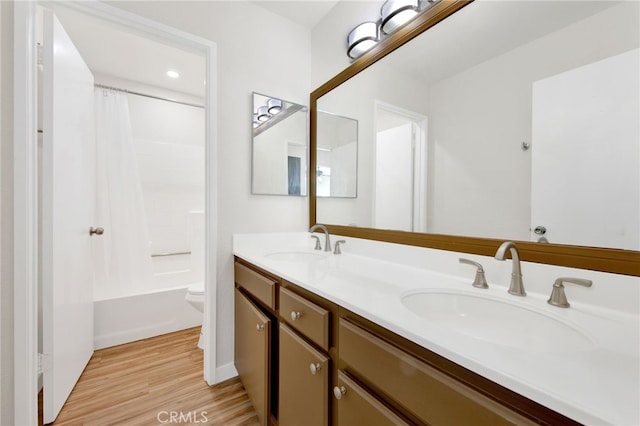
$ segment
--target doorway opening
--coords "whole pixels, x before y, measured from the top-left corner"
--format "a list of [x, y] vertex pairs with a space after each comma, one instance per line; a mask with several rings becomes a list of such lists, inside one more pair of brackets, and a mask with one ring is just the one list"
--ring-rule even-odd
[[417, 232], [426, 232], [427, 216], [427, 117], [380, 101], [375, 101], [375, 126], [376, 142], [375, 146], [373, 228]]
[[[162, 316], [164, 321], [156, 327], [130, 325], [129, 336], [119, 336], [106, 330], [107, 339], [101, 342], [91, 339], [90, 350], [122, 343], [194, 326], [194, 322], [207, 324], [210, 331], [204, 338], [204, 378], [209, 385], [215, 383], [215, 306], [206, 295], [204, 301], [205, 318], [185, 301], [186, 287], [198, 282], [210, 296], [215, 290], [208, 277], [215, 276], [215, 246], [210, 236], [215, 233], [216, 196], [208, 188], [216, 188], [215, 174], [211, 170], [215, 162], [215, 143], [212, 118], [205, 111], [214, 107], [215, 77], [211, 65], [215, 60], [215, 45], [209, 41], [190, 36], [164, 26], [104, 5], [82, 4], [55, 4], [50, 6], [67, 27], [72, 27], [70, 15], [80, 15], [79, 25], [89, 26], [95, 34], [97, 25], [112, 26], [122, 37], [153, 38], [155, 43], [182, 53], [182, 57], [195, 56], [199, 65], [199, 94], [170, 87], [161, 87], [156, 83], [90, 68], [98, 85], [110, 87], [96, 89], [96, 97], [117, 95], [126, 99], [127, 111], [133, 142], [129, 148], [141, 171], [140, 182], [136, 184], [131, 178], [123, 180], [133, 186], [142, 186], [141, 196], [154, 212], [164, 215], [165, 222], [176, 226], [162, 226], [162, 218], [149, 218], [149, 229], [158, 224], [155, 237], [147, 238], [147, 259], [151, 265], [153, 259], [174, 257], [176, 261], [162, 270], [155, 269], [147, 283], [136, 281], [137, 288], [127, 288], [130, 305], [152, 307], [156, 314]], [[35, 360], [37, 354], [45, 372], [56, 368], [55, 359], [43, 345], [42, 331], [45, 320], [39, 317], [32, 328], [29, 320], [25, 326], [38, 344], [38, 354], [25, 351], [24, 355], [27, 360]], [[122, 309], [106, 306], [95, 309], [95, 329], [93, 318], [89, 327], [92, 333], [101, 331], [98, 318], [117, 318], [121, 324], [134, 322], [122, 318]], [[39, 231], [52, 234], [51, 238], [71, 239], [68, 235], [55, 235], [52, 216], [63, 216], [58, 208], [49, 208], [48, 212], [41, 212], [45, 223]], [[38, 394], [38, 389], [24, 389], [27, 397], [19, 396], [25, 403], [25, 418], [37, 417], [37, 402], [30, 396]], [[96, 235], [115, 233], [114, 225], [103, 232], [79, 232], [78, 239], [92, 238], [89, 248], [95, 261]], [[56, 136], [56, 130], [74, 127], [64, 124], [42, 128], [42, 137]], [[51, 169], [71, 168], [72, 162], [65, 161], [64, 154], [75, 154], [73, 147], [68, 146], [57, 167], [47, 166]], [[58, 199], [61, 191], [45, 186], [41, 186], [43, 198]], [[91, 294], [92, 309], [107, 300], [111, 303], [120, 297], [98, 298]], [[181, 195], [184, 206], [177, 213], [175, 194]], [[101, 228], [92, 216], [87, 221], [93, 230]], [[52, 91], [53, 84], [36, 91], [38, 95]], [[41, 288], [33, 293], [50, 297], [52, 293]], [[44, 258], [61, 250], [50, 250], [55, 245], [49, 244]], [[47, 116], [44, 112], [36, 113], [35, 100], [31, 112], [36, 117]], [[93, 44], [92, 49], [104, 56], [105, 50]], [[136, 298], [148, 294], [152, 300], [141, 301]], [[72, 41], [78, 41], [85, 37], [73, 37], [74, 30], [70, 30]], [[68, 95], [71, 89], [58, 90], [58, 94]], [[177, 307], [184, 310], [184, 315], [174, 315]], [[35, 11], [27, 19], [38, 22]], [[42, 300], [38, 307], [55, 304]], [[158, 191], [163, 186], [168, 184], [169, 191]], [[26, 299], [24, 304], [30, 307], [32, 299]], [[161, 169], [150, 167], [159, 164], [166, 166]], [[20, 372], [16, 370], [16, 380], [21, 380]], [[91, 94], [93, 99], [93, 77], [91, 77]], [[97, 166], [98, 161], [89, 160], [89, 164]], [[183, 72], [190, 67], [179, 61], [183, 66]], [[109, 184], [114, 183], [114, 178], [106, 178]], [[125, 209], [128, 203], [124, 202], [119, 208]], [[43, 281], [41, 286], [47, 286], [51, 282]], [[38, 239], [39, 251], [43, 240]], [[73, 335], [73, 330], [67, 330], [67, 334]], [[89, 145], [89, 140], [85, 137], [85, 145]], [[174, 125], [173, 130], [168, 130], [170, 124]], [[167, 135], [176, 136], [172, 141]], [[57, 75], [66, 75], [62, 70]], [[92, 289], [97, 294], [102, 290]], [[184, 99], [177, 102], [175, 97]], [[121, 247], [113, 252], [126, 249]]]

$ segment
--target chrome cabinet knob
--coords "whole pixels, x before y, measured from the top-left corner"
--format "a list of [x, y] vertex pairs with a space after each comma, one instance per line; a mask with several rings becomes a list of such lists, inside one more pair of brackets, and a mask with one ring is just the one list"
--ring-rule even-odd
[[104, 229], [101, 227], [93, 228], [95, 227], [90, 227], [89, 232], [90, 235], [95, 235], [93, 234], [99, 235], [103, 235], [104, 233]]
[[337, 400], [340, 400], [344, 394], [346, 394], [347, 391], [345, 387], [343, 386], [339, 386], [341, 387], [336, 386], [333, 390], [334, 395]]
[[260, 331], [264, 330], [265, 326], [264, 324], [257, 324], [256, 327], [256, 331], [260, 332]]
[[312, 375], [316, 375], [321, 369], [321, 367], [322, 367], [320, 363], [311, 363], [309, 367]]
[[301, 312], [292, 311], [290, 315], [292, 321], [294, 321], [298, 320], [301, 316]]

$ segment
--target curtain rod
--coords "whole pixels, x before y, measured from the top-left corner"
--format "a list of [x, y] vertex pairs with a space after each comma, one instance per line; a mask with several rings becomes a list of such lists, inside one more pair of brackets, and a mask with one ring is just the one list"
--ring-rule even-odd
[[175, 103], [194, 107], [201, 108], [206, 108], [202, 105], [187, 102], [179, 101], [173, 99], [160, 97], [129, 90], [111, 86], [95, 83], [94, 87], [110, 90], [121, 92], [134, 95], [155, 99]]

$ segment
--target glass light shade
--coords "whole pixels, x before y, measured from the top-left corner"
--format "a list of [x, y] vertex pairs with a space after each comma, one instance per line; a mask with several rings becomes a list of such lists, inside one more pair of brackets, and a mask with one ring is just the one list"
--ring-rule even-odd
[[419, 4], [418, 0], [388, 0], [382, 5], [381, 12], [381, 31], [385, 34], [390, 34], [392, 33], [415, 17], [418, 13], [419, 9]]
[[364, 22], [353, 29], [348, 35], [347, 40], [348, 49], [347, 53], [350, 58], [355, 59], [359, 57], [374, 46], [379, 40], [379, 36], [378, 27], [376, 22]]
[[269, 99], [267, 102], [268, 112], [269, 114], [274, 115], [282, 111], [283, 106], [283, 102], [281, 100], [277, 99]]
[[253, 125], [254, 128], [258, 126], [261, 123], [258, 120], [258, 115], [257, 113], [253, 113], [252, 119]]
[[268, 108], [265, 104], [264, 106], [260, 106], [257, 111], [257, 119], [259, 122], [263, 122], [267, 121], [270, 117], [270, 116], [268, 112]]

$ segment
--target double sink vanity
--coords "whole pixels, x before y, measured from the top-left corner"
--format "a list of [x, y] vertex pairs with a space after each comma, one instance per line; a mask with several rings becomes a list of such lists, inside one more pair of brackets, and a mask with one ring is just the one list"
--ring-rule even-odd
[[[263, 424], [295, 425], [418, 424], [640, 424], [640, 323], [638, 315], [639, 278], [526, 262], [522, 262], [523, 285], [527, 296], [509, 294], [513, 260], [501, 262], [492, 257], [400, 245], [355, 238], [331, 236], [334, 241], [343, 240], [340, 253], [315, 249], [315, 238], [303, 233], [245, 234], [234, 235], [235, 275], [236, 367]], [[592, 287], [567, 286], [566, 293], [570, 306], [564, 308], [548, 303], [557, 278], [592, 280]], [[482, 265], [488, 288], [473, 285], [475, 270], [459, 258]]]
[[[639, 121], [640, 7], [638, 2], [551, 1], [547, 2], [442, 0], [419, 2], [426, 9], [310, 94], [308, 128], [303, 106], [281, 101], [282, 110], [263, 123], [254, 123], [252, 194], [309, 196], [309, 225], [326, 233], [235, 234], [235, 365], [263, 425], [460, 425], [539, 424], [640, 425], [640, 236]], [[353, 15], [353, 2], [337, 2], [332, 16]], [[279, 99], [254, 94], [254, 107], [261, 109]], [[313, 62], [333, 61], [333, 55], [321, 53]]]

